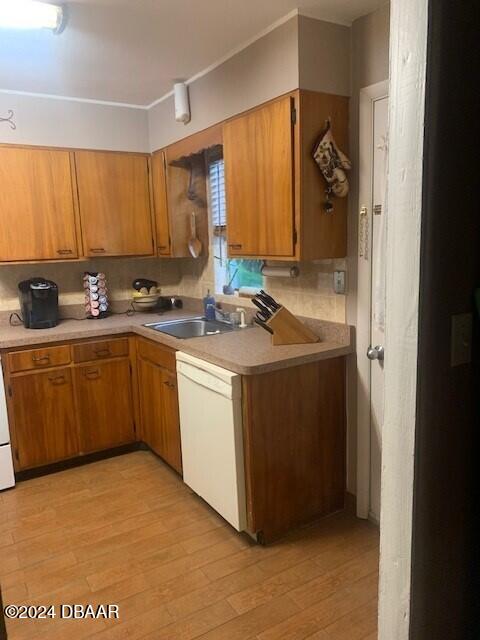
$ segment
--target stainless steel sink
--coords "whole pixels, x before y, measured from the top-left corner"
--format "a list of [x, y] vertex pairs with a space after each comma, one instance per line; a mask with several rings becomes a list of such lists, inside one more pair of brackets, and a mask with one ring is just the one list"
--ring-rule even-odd
[[178, 338], [183, 339], [219, 334], [234, 331], [234, 328], [230, 325], [222, 322], [207, 320], [201, 317], [193, 318], [170, 321], [158, 322], [145, 324], [144, 326], [149, 328]]

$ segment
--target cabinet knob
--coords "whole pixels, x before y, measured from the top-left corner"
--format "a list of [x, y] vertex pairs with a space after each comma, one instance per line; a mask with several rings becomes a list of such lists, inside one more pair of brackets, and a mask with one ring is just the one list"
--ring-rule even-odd
[[175, 384], [169, 381], [165, 381], [162, 383], [170, 389], [175, 389]]
[[91, 248], [90, 251], [92, 253], [105, 253], [105, 248], [101, 247], [97, 248]]
[[66, 383], [66, 379], [64, 375], [58, 375], [56, 376], [49, 376], [49, 380], [53, 385], [57, 386], [62, 385]]
[[73, 252], [73, 250], [71, 249], [58, 249], [57, 252], [60, 255], [71, 255]]
[[228, 244], [229, 248], [234, 250], [238, 250], [242, 249], [243, 244]]

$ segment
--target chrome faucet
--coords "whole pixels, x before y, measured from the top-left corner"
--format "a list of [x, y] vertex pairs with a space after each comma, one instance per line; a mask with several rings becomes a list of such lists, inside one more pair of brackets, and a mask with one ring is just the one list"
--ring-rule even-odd
[[219, 322], [222, 322], [228, 324], [232, 324], [231, 313], [222, 311], [219, 307], [215, 307], [215, 320]]

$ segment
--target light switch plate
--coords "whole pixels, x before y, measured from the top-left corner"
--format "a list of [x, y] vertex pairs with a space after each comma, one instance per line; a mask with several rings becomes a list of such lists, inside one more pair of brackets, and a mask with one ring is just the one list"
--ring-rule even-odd
[[472, 341], [473, 315], [470, 313], [464, 313], [451, 316], [451, 366], [454, 367], [471, 362], [472, 353]]
[[334, 271], [334, 290], [336, 294], [345, 294], [346, 290], [346, 271]]

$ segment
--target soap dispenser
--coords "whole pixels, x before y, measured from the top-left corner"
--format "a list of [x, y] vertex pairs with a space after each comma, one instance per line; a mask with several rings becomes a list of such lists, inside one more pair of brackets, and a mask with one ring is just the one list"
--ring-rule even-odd
[[215, 320], [215, 299], [210, 293], [210, 289], [208, 289], [207, 294], [203, 299], [204, 315], [207, 320]]

